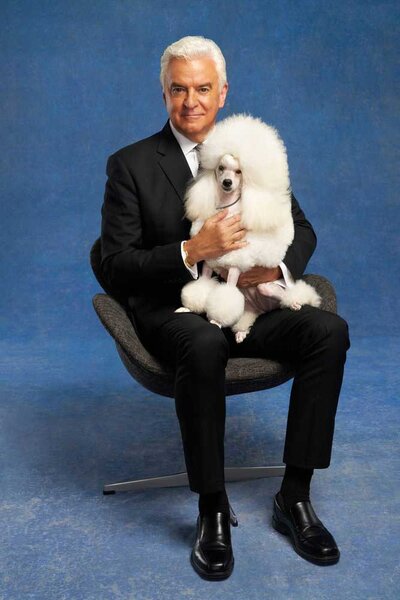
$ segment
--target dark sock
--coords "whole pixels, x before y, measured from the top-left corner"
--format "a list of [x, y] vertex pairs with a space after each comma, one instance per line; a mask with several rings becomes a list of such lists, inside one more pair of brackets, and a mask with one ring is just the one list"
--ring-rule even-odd
[[308, 501], [310, 492], [310, 484], [313, 473], [314, 470], [286, 465], [285, 474], [282, 483], [280, 491], [284, 501], [285, 507], [288, 511], [295, 503], [302, 501]]
[[214, 493], [206, 494], [200, 494], [199, 499], [199, 511], [201, 515], [210, 514], [214, 514], [217, 512], [221, 512], [229, 514], [229, 503], [227, 495], [225, 490]]

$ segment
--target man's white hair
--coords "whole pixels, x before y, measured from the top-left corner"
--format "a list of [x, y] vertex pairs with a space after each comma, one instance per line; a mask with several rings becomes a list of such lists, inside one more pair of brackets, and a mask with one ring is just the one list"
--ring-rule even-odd
[[161, 58], [161, 62], [160, 79], [163, 90], [165, 91], [165, 84], [166, 74], [170, 60], [174, 58], [189, 60], [196, 59], [202, 57], [209, 57], [214, 61], [218, 75], [219, 83], [219, 91], [226, 84], [227, 80], [225, 59], [218, 45], [213, 41], [202, 36], [186, 36], [168, 46], [165, 50]]

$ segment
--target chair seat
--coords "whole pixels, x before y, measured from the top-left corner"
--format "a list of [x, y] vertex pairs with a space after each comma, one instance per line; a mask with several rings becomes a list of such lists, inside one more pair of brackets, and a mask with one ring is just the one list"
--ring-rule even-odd
[[[93, 299], [93, 305], [103, 325], [114, 339], [120, 356], [125, 366], [132, 376], [147, 389], [156, 393], [169, 397], [173, 397], [173, 383], [174, 375], [172, 370], [162, 364], [146, 350], [139, 339], [134, 327], [123, 305], [123, 298], [112, 294], [101, 270], [101, 242], [98, 238], [91, 248], [90, 260], [93, 271], [99, 283], [108, 294], [96, 294]], [[277, 386], [287, 381], [293, 377], [293, 368], [288, 364], [260, 358], [233, 358], [228, 361], [226, 372], [226, 394], [231, 395], [261, 390]], [[321, 308], [327, 311], [336, 313], [336, 295], [332, 284], [325, 277], [309, 274], [302, 278], [314, 287], [322, 299]]]
[[[112, 297], [106, 294], [96, 294], [93, 299], [93, 305], [101, 321], [115, 341], [119, 355], [130, 374], [147, 389], [164, 396], [173, 397], [173, 386], [174, 374], [172, 370], [162, 364], [146, 350], [139, 339], [132, 323], [124, 307]], [[226, 395], [232, 395], [256, 391], [277, 386], [291, 379], [294, 373], [293, 368], [290, 364], [261, 358], [230, 358], [226, 370]], [[305, 275], [304, 280], [314, 286], [322, 299], [321, 309], [336, 313], [336, 296], [333, 288], [329, 281], [323, 277], [316, 275]]]
[[[173, 397], [174, 371], [163, 365], [147, 351], [140, 341], [132, 324], [124, 308], [113, 298], [105, 294], [96, 294], [93, 299], [93, 305], [102, 323], [115, 341], [117, 349], [123, 363], [131, 375], [148, 390], [169, 397]], [[231, 395], [255, 391], [276, 386], [281, 384], [293, 377], [293, 371], [290, 365], [260, 358], [230, 358], [226, 370], [226, 395]]]

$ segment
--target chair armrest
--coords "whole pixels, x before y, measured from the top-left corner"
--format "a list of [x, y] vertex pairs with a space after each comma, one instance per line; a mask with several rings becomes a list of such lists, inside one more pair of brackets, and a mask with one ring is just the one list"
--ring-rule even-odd
[[110, 296], [105, 294], [96, 294], [93, 298], [93, 306], [100, 320], [106, 329], [116, 342], [123, 350], [130, 360], [144, 369], [158, 375], [165, 373], [165, 368], [162, 367], [155, 358], [150, 355], [139, 339], [134, 327], [127, 314], [125, 309], [114, 299]]
[[320, 296], [322, 300], [320, 308], [326, 311], [331, 312], [336, 314], [337, 310], [337, 304], [336, 293], [334, 288], [331, 282], [326, 278], [322, 276], [313, 274], [306, 274], [302, 279], [314, 287]]

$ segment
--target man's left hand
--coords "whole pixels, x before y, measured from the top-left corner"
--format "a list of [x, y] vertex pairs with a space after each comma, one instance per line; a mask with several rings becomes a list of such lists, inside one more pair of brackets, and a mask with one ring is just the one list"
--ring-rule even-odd
[[[258, 284], [270, 282], [275, 281], [283, 277], [280, 267], [270, 268], [257, 266], [252, 268], [246, 272], [240, 275], [237, 283], [237, 287], [244, 288], [257, 286]], [[226, 281], [228, 272], [228, 270], [221, 270], [220, 274]]]

